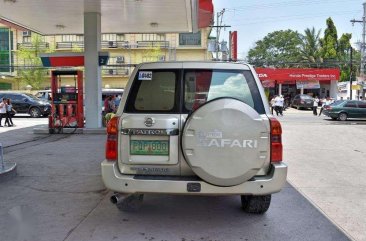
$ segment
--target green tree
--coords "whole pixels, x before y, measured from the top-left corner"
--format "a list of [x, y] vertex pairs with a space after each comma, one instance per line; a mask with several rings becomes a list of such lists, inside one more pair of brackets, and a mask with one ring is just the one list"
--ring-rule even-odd
[[320, 52], [320, 42], [319, 44], [320, 36], [320, 31], [322, 30], [316, 31], [314, 27], [311, 29], [308, 28], [303, 32], [306, 33], [302, 36], [301, 53], [302, 62], [308, 64], [309, 67], [318, 67], [322, 62], [322, 60]]
[[320, 39], [321, 50], [321, 55], [325, 63], [331, 62], [335, 62], [336, 61], [338, 56], [337, 53], [338, 47], [338, 43], [337, 30], [332, 19], [328, 18], [326, 22], [327, 27], [324, 32], [324, 37]]
[[27, 85], [31, 85], [35, 89], [40, 89], [41, 86], [44, 80], [47, 76], [47, 71], [42, 65], [40, 54], [52, 52], [55, 51], [44, 45], [43, 36], [33, 33], [31, 40], [31, 47], [21, 46], [16, 53], [17, 58], [19, 63], [23, 63], [23, 67], [18, 68], [18, 75], [23, 83]]
[[271, 32], [261, 40], [257, 41], [254, 48], [249, 50], [247, 58], [248, 62], [256, 66], [265, 67], [271, 66], [276, 67], [288, 67], [293, 62], [297, 63], [301, 58], [301, 54], [300, 47], [302, 42], [301, 35], [297, 31], [287, 30], [281, 30], [279, 31]]

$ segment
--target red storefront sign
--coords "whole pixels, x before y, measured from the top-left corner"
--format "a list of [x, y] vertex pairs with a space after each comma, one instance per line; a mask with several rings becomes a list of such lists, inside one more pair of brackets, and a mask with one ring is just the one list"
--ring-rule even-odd
[[234, 31], [230, 33], [231, 49], [230, 48], [231, 53], [231, 57], [233, 61], [236, 61], [237, 59], [237, 31]]
[[330, 80], [339, 80], [340, 76], [340, 70], [338, 69], [283, 69], [261, 68], [256, 68], [256, 73], [257, 71], [258, 76], [261, 81], [268, 80], [276, 81], [277, 83], [286, 84], [294, 84], [298, 81], [304, 81], [317, 80], [321, 82], [330, 82]]

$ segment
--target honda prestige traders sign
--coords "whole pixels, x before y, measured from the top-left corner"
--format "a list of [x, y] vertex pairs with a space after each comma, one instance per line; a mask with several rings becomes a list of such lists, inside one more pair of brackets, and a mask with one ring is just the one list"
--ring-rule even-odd
[[270, 80], [275, 81], [278, 83], [285, 83], [292, 82], [294, 85], [296, 81], [314, 81], [313, 84], [317, 81], [322, 81], [339, 80], [340, 76], [340, 70], [338, 69], [294, 69], [284, 69], [262, 68], [256, 68], [256, 71], [260, 80], [262, 81], [266, 81]]

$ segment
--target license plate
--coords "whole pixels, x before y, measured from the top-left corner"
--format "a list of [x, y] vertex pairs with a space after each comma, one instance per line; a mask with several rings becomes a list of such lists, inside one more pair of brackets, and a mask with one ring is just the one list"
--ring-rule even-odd
[[165, 156], [169, 155], [169, 141], [167, 140], [130, 140], [130, 154], [133, 155], [154, 155]]

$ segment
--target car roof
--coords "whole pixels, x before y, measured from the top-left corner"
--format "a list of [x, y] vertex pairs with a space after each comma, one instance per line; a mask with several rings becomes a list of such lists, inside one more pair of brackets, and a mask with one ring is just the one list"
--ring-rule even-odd
[[210, 61], [165, 61], [163, 62], [150, 62], [139, 64], [137, 68], [140, 69], [159, 69], [164, 68], [168, 69], [171, 68], [171, 69], [175, 68], [196, 69], [227, 69], [250, 70], [251, 66], [248, 64], [241, 62], [232, 62]]

